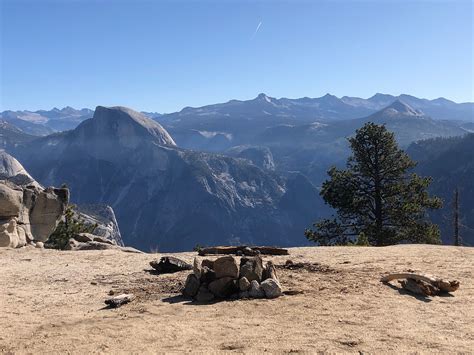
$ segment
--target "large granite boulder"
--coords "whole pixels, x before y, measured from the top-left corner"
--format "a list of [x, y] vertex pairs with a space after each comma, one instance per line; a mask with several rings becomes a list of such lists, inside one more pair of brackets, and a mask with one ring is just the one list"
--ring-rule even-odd
[[4, 152], [0, 152], [0, 247], [20, 247], [25, 245], [29, 242], [45, 242], [56, 227], [66, 208], [69, 200], [69, 191], [66, 187], [58, 189], [51, 187], [44, 189], [35, 181], [31, 177], [16, 159]]
[[18, 186], [8, 180], [0, 180], [0, 247], [20, 247], [25, 245], [29, 242], [43, 242], [47, 240], [56, 227], [59, 221], [64, 213], [69, 200], [69, 191], [65, 188], [57, 189], [50, 187], [46, 189], [33, 185], [23, 186]]

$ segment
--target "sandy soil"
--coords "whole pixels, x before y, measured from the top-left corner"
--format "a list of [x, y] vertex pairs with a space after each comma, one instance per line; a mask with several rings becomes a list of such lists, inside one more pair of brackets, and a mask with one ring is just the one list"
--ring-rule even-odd
[[[17, 250], [0, 249], [0, 353], [130, 353], [191, 352], [331, 352], [370, 353], [391, 352], [452, 353], [457, 352], [472, 353], [474, 349], [474, 248], [409, 245], [380, 248], [344, 247], [295, 248], [290, 250], [291, 256], [272, 257], [276, 264], [283, 265], [287, 259], [313, 264], [309, 267], [293, 270], [277, 269], [285, 290], [304, 291], [299, 294], [272, 300], [227, 301], [203, 305], [187, 302], [178, 294], [188, 272], [182, 272], [171, 275], [157, 275], [149, 272], [149, 262], [161, 254], [133, 254], [116, 251], [94, 251], [64, 252], [26, 248]], [[380, 276], [386, 272], [411, 270], [434, 274], [441, 277], [460, 280], [461, 288], [451, 296], [424, 299], [415, 297], [379, 282]], [[104, 309], [104, 301], [111, 290], [117, 293], [125, 291], [136, 293], [138, 299], [116, 310]], [[193, 253], [183, 253], [176, 255], [192, 262]]]

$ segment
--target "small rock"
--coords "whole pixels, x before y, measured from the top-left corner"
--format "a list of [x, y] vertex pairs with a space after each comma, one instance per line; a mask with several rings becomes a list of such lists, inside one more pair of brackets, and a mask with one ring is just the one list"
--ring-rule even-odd
[[277, 280], [269, 278], [262, 282], [260, 286], [263, 290], [265, 294], [265, 297], [270, 299], [272, 298], [276, 298], [282, 295], [282, 291], [280, 283]]
[[80, 242], [89, 242], [94, 240], [94, 235], [93, 235], [89, 233], [77, 233], [79, 234], [75, 234], [73, 238], [77, 241]]
[[69, 240], [67, 245], [66, 243], [65, 250], [75, 250], [81, 243], [74, 239], [74, 238], [72, 238], [70, 239]]
[[233, 277], [224, 277], [219, 279], [218, 279], [210, 283], [208, 288], [216, 297], [221, 298], [225, 298], [238, 291], [235, 286]]
[[240, 262], [240, 278], [245, 277], [250, 282], [254, 280], [261, 282], [262, 278], [263, 270], [263, 262], [260, 256], [256, 256], [254, 257], [246, 258], [242, 258]]
[[248, 291], [241, 291], [239, 294], [239, 298], [242, 299], [246, 299], [250, 298], [249, 293]]
[[203, 266], [201, 272], [201, 282], [209, 284], [215, 280], [216, 280], [216, 275], [214, 271], [214, 270], [207, 268], [209, 267]]
[[251, 284], [249, 280], [245, 277], [243, 277], [239, 279], [239, 287], [240, 291], [248, 291], [248, 288], [249, 290]]
[[93, 241], [101, 243], [109, 244], [113, 244], [113, 242], [107, 239], [100, 236], [94, 236], [93, 239]]
[[251, 283], [249, 291], [249, 296], [252, 298], [264, 298], [265, 296], [265, 294], [259, 283], [255, 280], [254, 279]]
[[214, 269], [214, 261], [207, 259], [203, 259], [201, 263], [202, 267], [206, 267], [210, 269]]
[[266, 264], [262, 274], [262, 280], [271, 279], [273, 279], [278, 280], [276, 272], [276, 269], [274, 265], [271, 261], [268, 261]]
[[41, 249], [45, 248], [44, 247], [44, 243], [42, 242], [36, 242], [35, 247]]
[[238, 292], [236, 293], [234, 293], [229, 296], [228, 299], [233, 300], [237, 300], [241, 297], [238, 296], [240, 296]]
[[229, 255], [229, 256], [220, 257], [214, 261], [214, 266], [213, 268], [215, 272], [218, 279], [225, 277], [238, 278], [239, 272], [239, 268], [235, 259], [235, 258]]
[[205, 303], [213, 301], [215, 298], [215, 296], [205, 287], [203, 287], [201, 286], [195, 298], [196, 301], [199, 302]]
[[121, 294], [121, 295], [110, 298], [106, 300], [105, 299], [105, 304], [109, 306], [111, 308], [117, 308], [121, 306], [134, 300], [135, 296], [132, 294]]
[[183, 290], [183, 295], [187, 297], [195, 297], [198, 292], [200, 288], [200, 282], [196, 277], [194, 274], [189, 274], [186, 280], [184, 289]]
[[200, 280], [202, 275], [202, 269], [201, 264], [197, 258], [194, 258], [193, 265], [193, 270], [194, 274], [198, 280]]

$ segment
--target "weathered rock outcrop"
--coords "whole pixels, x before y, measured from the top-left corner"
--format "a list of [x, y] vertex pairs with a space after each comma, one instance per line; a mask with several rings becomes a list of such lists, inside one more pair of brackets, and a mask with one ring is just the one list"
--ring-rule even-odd
[[43, 242], [47, 240], [56, 227], [58, 222], [65, 211], [69, 198], [69, 190], [64, 188], [58, 189], [50, 187], [46, 189], [31, 185], [25, 186], [17, 185], [7, 180], [0, 180], [0, 247], [20, 247], [25, 245], [29, 242]]
[[30, 242], [37, 242], [41, 243], [47, 240], [63, 214], [69, 201], [69, 191], [66, 187], [58, 189], [51, 187], [44, 189], [34, 180], [17, 160], [3, 151], [0, 154], [0, 247], [21, 247]]

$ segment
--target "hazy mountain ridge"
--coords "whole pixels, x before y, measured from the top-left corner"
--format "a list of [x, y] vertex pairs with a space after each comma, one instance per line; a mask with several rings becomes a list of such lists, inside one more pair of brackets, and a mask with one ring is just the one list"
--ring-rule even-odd
[[68, 106], [62, 109], [54, 108], [51, 110], [44, 110], [30, 111], [26, 110], [20, 111], [4, 111], [0, 113], [0, 118], [10, 122], [20, 128], [26, 133], [39, 136], [43, 136], [58, 131], [73, 129], [80, 123], [86, 119], [92, 117], [93, 111], [86, 108], [78, 110]]
[[4, 120], [0, 120], [0, 148], [9, 151], [13, 149], [20, 144], [23, 144], [31, 141], [35, 139], [35, 137], [24, 132], [17, 127], [10, 123]]
[[[201, 125], [208, 120], [235, 118], [257, 121], [272, 117], [274, 121], [269, 123], [288, 123], [288, 119], [293, 122], [308, 123], [317, 120], [322, 121], [345, 120], [367, 116], [380, 110], [397, 100], [401, 101], [435, 119], [470, 121], [474, 120], [474, 103], [456, 103], [450, 100], [443, 98], [431, 100], [418, 98], [410, 95], [402, 94], [398, 96], [378, 93], [367, 99], [356, 97], [344, 96], [340, 98], [330, 94], [315, 98], [304, 97], [295, 99], [285, 98], [274, 98], [262, 93], [252, 100], [231, 100], [225, 103], [212, 104], [199, 107], [186, 107], [178, 112], [166, 114], [155, 112], [141, 112], [148, 117], [159, 120], [167, 128], [172, 128], [174, 123], [181, 122], [177, 125], [181, 128], [191, 128], [181, 121], [199, 120]], [[0, 118], [10, 122], [27, 133], [34, 135], [46, 135], [54, 132], [73, 129], [84, 120], [92, 117], [94, 111], [88, 108], [76, 109], [69, 106], [60, 109], [42, 110], [4, 111], [0, 113]], [[197, 125], [195, 121], [191, 126]]]
[[285, 177], [263, 170], [244, 159], [236, 159], [221, 155], [184, 150], [175, 146], [166, 131], [155, 122], [136, 112], [120, 107], [108, 108], [98, 107], [92, 119], [85, 121], [74, 130], [38, 139], [28, 145], [15, 150], [17, 157], [39, 181], [49, 184], [65, 182], [70, 187], [73, 201], [80, 204], [95, 203], [106, 203], [114, 208], [125, 244], [147, 249], [154, 247], [166, 250], [188, 250], [199, 244], [233, 243], [306, 244], [302, 231], [313, 219], [318, 212], [317, 190], [306, 178], [298, 174]]

